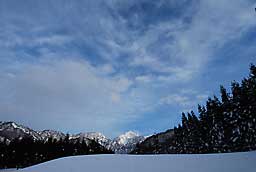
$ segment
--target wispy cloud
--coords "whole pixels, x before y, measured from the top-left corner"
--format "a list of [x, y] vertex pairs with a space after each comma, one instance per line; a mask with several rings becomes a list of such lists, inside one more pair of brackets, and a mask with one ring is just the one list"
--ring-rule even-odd
[[[129, 91], [134, 83], [127, 78], [120, 76], [109, 77], [101, 73], [106, 71], [92, 66], [84, 60], [77, 61], [73, 60], [68, 60], [52, 59], [50, 60], [44, 60], [38, 64], [25, 63], [19, 70], [12, 73], [2, 73], [1, 78], [1, 85], [0, 92], [2, 96], [0, 109], [1, 113], [5, 115], [0, 118], [4, 120], [10, 119], [15, 120], [20, 120], [26, 123], [26, 121], [36, 123], [38, 128], [44, 128], [49, 125], [48, 121], [63, 121], [57, 124], [61, 130], [67, 128], [71, 129], [74, 121], [79, 128], [86, 130], [96, 130], [105, 129], [108, 134], [110, 130], [112, 131], [116, 124], [132, 120], [136, 118], [135, 113], [142, 112], [141, 107], [142, 103], [138, 106], [137, 101], [144, 98], [137, 90]], [[56, 128], [55, 123], [51, 127]]]
[[173, 93], [161, 98], [158, 104], [174, 106], [178, 106], [180, 107], [180, 111], [187, 112], [191, 111], [196, 109], [198, 104], [202, 103], [207, 100], [207, 99], [210, 95], [206, 92], [204, 93], [189, 89], [184, 90], [184, 89], [177, 93]]

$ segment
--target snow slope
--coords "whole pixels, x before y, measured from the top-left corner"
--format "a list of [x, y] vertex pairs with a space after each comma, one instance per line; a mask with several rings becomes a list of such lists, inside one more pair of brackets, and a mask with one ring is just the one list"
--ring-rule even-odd
[[166, 172], [224, 172], [254, 172], [256, 169], [256, 152], [246, 152], [244, 153], [214, 154], [196, 155], [95, 155], [83, 156], [69, 157], [58, 159], [24, 169], [18, 171], [23, 172], [82, 172], [86, 171], [95, 172], [100, 172], [104, 171], [111, 172], [159, 172], [157, 171]]

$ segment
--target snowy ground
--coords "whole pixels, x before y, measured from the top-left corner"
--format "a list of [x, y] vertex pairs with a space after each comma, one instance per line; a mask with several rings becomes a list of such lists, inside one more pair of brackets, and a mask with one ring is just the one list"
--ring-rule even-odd
[[145, 155], [141, 156], [135, 155], [97, 155], [83, 156], [69, 157], [58, 159], [24, 169], [18, 171], [23, 172], [82, 172], [86, 171], [95, 172], [100, 172], [104, 171], [109, 172], [174, 172], [232, 172], [256, 172], [256, 152], [246, 152], [244, 153], [216, 154], [200, 155]]

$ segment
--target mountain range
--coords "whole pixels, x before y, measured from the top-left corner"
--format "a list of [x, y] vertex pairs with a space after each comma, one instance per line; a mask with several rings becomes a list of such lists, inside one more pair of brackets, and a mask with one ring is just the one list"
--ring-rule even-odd
[[[106, 148], [115, 152], [115, 153], [122, 154], [129, 153], [134, 150], [134, 149], [138, 143], [140, 143], [145, 140], [146, 137], [138, 135], [138, 134], [132, 131], [129, 131], [113, 139], [110, 139], [105, 136], [101, 133], [97, 132], [87, 132], [76, 134], [69, 135], [69, 139], [72, 140], [76, 140], [88, 142], [88, 141], [93, 140], [95, 141]], [[28, 127], [18, 124], [14, 122], [0, 122], [0, 141], [4, 141], [9, 142], [12, 140], [17, 139], [21, 139], [27, 137], [33, 138], [35, 140], [39, 140], [46, 141], [50, 138], [58, 140], [63, 139], [65, 139], [66, 136], [67, 135], [59, 131], [51, 130], [36, 131]]]

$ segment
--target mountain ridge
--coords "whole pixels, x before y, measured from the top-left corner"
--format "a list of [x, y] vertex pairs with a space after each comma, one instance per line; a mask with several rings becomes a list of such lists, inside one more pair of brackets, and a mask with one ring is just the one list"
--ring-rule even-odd
[[58, 141], [62, 139], [63, 141], [67, 135], [68, 135], [70, 140], [79, 140], [81, 143], [83, 140], [88, 143], [88, 140], [93, 140], [108, 149], [112, 150], [116, 153], [120, 154], [129, 153], [135, 148], [136, 144], [142, 142], [145, 138], [144, 136], [140, 136], [139, 134], [132, 131], [129, 131], [113, 139], [110, 139], [106, 137], [106, 136], [99, 132], [82, 132], [77, 134], [65, 134], [62, 132], [54, 130], [49, 130], [36, 131], [30, 128], [16, 123], [11, 121], [7, 122], [4, 122], [0, 121], [0, 141], [4, 141], [9, 142], [15, 139], [23, 139], [21, 138], [28, 137], [33, 138], [33, 140], [39, 140], [46, 141], [50, 138], [54, 139]]

